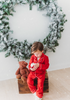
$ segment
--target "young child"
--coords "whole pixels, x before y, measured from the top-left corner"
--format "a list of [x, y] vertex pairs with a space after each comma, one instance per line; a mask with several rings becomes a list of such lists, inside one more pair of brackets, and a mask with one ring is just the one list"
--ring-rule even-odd
[[[35, 100], [42, 100], [43, 94], [43, 88], [45, 77], [46, 69], [50, 68], [49, 67], [49, 61], [48, 56], [46, 56], [43, 52], [44, 48], [42, 43], [40, 42], [34, 42], [31, 48], [31, 53], [33, 54], [30, 59], [28, 67], [30, 72], [27, 79], [27, 83], [30, 90], [35, 96]], [[34, 86], [34, 79], [37, 78], [37, 86], [38, 87]]]

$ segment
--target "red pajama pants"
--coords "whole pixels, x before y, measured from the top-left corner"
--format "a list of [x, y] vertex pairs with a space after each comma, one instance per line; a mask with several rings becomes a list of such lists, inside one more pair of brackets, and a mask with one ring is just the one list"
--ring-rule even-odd
[[[36, 76], [36, 75], [29, 74], [27, 79], [27, 83], [29, 88], [32, 93], [36, 92], [36, 95], [40, 98], [42, 98], [43, 94], [43, 89], [45, 77], [45, 75], [42, 75], [38, 76], [40, 75]], [[37, 78], [37, 86], [38, 87], [34, 86], [34, 79]]]

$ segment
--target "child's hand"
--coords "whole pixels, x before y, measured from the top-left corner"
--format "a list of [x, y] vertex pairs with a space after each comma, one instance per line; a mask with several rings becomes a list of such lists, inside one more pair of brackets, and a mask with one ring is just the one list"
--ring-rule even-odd
[[39, 67], [39, 63], [34, 63], [34, 67], [29, 69], [33, 70], [31, 71], [34, 71]]
[[35, 64], [36, 63], [31, 63], [31, 68], [33, 68]]

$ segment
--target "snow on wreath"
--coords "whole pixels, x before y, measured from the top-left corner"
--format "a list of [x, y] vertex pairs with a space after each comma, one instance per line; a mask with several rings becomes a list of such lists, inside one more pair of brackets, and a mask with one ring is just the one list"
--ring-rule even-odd
[[[64, 28], [63, 29], [64, 24], [67, 20], [65, 18], [66, 15], [63, 13], [62, 8], [58, 6], [58, 4], [56, 0], [0, 0], [0, 52], [4, 52], [6, 51], [5, 57], [7, 57], [11, 55], [11, 54], [15, 57], [13, 58], [17, 58], [19, 62], [19, 60], [25, 60], [30, 58], [31, 56], [31, 47], [33, 43], [28, 43], [27, 39], [26, 41], [25, 39], [23, 43], [22, 41], [20, 42], [16, 39], [10, 38], [10, 34], [13, 33], [13, 30], [10, 30], [9, 23], [9, 18], [6, 16], [9, 15], [13, 16], [12, 11], [15, 12], [17, 12], [14, 9], [14, 8], [16, 4], [20, 4], [24, 6], [24, 4], [30, 3], [29, 4], [29, 9], [32, 10], [32, 6], [35, 5], [37, 5], [37, 10], [43, 10], [45, 9], [47, 11], [45, 16], [49, 16], [51, 21], [50, 20], [49, 27], [49, 31], [50, 29], [48, 36], [46, 36], [42, 42], [44, 46], [44, 53], [46, 53], [46, 51], [51, 51], [55, 52], [55, 47], [59, 45], [58, 40], [59, 39], [61, 38], [61, 32], [63, 32]], [[38, 41], [40, 41], [39, 39]]]

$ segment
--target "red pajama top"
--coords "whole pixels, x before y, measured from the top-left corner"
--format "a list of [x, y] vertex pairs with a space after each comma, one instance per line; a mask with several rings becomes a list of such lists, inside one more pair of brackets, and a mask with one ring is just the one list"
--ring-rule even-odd
[[[38, 58], [34, 55], [31, 56], [28, 67], [31, 75], [40, 76], [40, 75], [44, 75], [46, 73], [46, 69], [50, 68], [49, 67], [49, 60], [48, 56], [43, 53], [42, 54], [39, 60], [36, 59]], [[31, 63], [39, 63], [39, 67], [34, 71], [32, 71], [30, 70], [31, 66]]]

